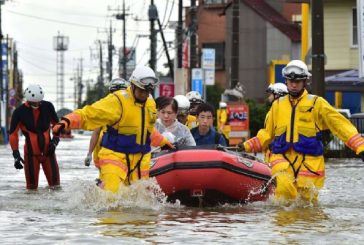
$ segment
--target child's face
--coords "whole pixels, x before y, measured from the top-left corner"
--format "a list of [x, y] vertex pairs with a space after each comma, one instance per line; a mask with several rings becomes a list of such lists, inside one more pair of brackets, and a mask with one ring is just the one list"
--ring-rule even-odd
[[199, 127], [204, 128], [208, 128], [212, 127], [213, 123], [213, 116], [211, 112], [209, 111], [205, 112], [201, 112], [198, 116], [197, 119]]

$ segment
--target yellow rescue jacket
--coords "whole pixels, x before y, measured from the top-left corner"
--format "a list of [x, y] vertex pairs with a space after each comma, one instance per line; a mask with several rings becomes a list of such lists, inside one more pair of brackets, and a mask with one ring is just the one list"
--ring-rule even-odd
[[323, 154], [323, 147], [321, 139], [321, 131], [328, 129], [336, 136], [344, 142], [350, 148], [358, 154], [360, 152], [364, 150], [364, 140], [350, 121], [343, 116], [324, 99], [320, 97], [310, 94], [305, 90], [301, 97], [291, 102], [289, 95], [280, 98], [274, 102], [269, 112], [270, 114], [266, 119], [265, 127], [258, 132], [257, 136], [245, 142], [244, 146], [247, 151], [252, 151], [257, 152], [267, 148], [270, 143], [273, 154], [286, 153], [291, 147], [297, 152], [310, 155], [318, 156]]
[[190, 115], [188, 115], [187, 120], [185, 126], [186, 126], [190, 129], [191, 129], [198, 126], [197, 120], [196, 116]]
[[87, 130], [91, 130], [105, 125], [109, 125], [107, 131], [104, 135], [101, 142], [101, 146], [117, 152], [126, 153], [146, 153], [150, 151], [150, 137], [154, 130], [154, 124], [156, 120], [156, 107], [153, 98], [149, 97], [145, 103], [141, 104], [136, 102], [130, 87], [125, 90], [119, 90], [92, 104], [81, 109], [76, 110], [72, 113], [66, 116], [71, 122], [70, 128], [82, 128]]

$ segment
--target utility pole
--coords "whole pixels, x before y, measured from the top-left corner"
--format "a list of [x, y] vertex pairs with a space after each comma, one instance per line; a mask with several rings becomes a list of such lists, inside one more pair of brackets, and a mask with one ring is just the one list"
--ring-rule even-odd
[[98, 94], [98, 99], [101, 99], [103, 96], [104, 92], [104, 88], [103, 77], [104, 77], [103, 70], [103, 61], [102, 48], [102, 44], [100, 40], [98, 40], [99, 46], [99, 64], [100, 72], [98, 82], [98, 90], [97, 88]]
[[83, 72], [83, 58], [80, 58], [80, 61], [78, 65], [77, 74], [78, 93], [78, 97], [77, 95], [78, 100], [77, 102], [78, 108], [81, 108], [82, 100], [82, 95], [83, 87], [84, 87], [82, 82]]
[[239, 7], [240, 1], [238, 0], [233, 0], [232, 5], [232, 30], [231, 43], [232, 41], [231, 50], [231, 71], [230, 78], [231, 76], [230, 85], [230, 89], [234, 88], [238, 83], [239, 85], [239, 18], [240, 20], [239, 15], [240, 15], [239, 11]]
[[110, 26], [108, 42], [108, 67], [109, 81], [113, 80], [112, 79], [113, 73], [112, 75], [113, 69], [113, 56], [112, 58], [113, 53], [113, 49], [112, 32], [112, 23], [110, 20]]
[[156, 70], [156, 53], [157, 45], [156, 32], [154, 26], [154, 21], [157, 20], [158, 16], [156, 8], [154, 4], [154, 0], [151, 0], [151, 4], [149, 7], [148, 13], [150, 24], [150, 59], [149, 64], [151, 69], [154, 71]]
[[[1, 10], [1, 6], [4, 2], [4, 0], [0, 0], [0, 94], [1, 92], [0, 97], [0, 143], [3, 143], [5, 140], [3, 133], [5, 133], [2, 128], [2, 110], [3, 98], [4, 91], [3, 84], [3, 64], [2, 53], [3, 55], [2, 41], [3, 37], [2, 32], [2, 20], [1, 18], [2, 14]], [[6, 118], [5, 119], [6, 121]]]
[[123, 0], [123, 5], [122, 14], [118, 13], [117, 15], [116, 13], [116, 19], [119, 20], [123, 20], [123, 53], [122, 62], [123, 68], [122, 77], [125, 79], [127, 79], [127, 61], [128, 63], [126, 48], [126, 16], [129, 14], [126, 14], [125, 5], [125, 0]]
[[324, 49], [324, 36], [323, 13], [323, 0], [311, 0], [312, 12], [312, 89], [314, 94], [321, 96], [325, 96], [325, 77], [324, 64], [325, 60]]
[[191, 82], [192, 74], [192, 69], [197, 67], [197, 43], [196, 39], [197, 25], [196, 6], [196, 0], [191, 0], [190, 13], [191, 22], [190, 25], [189, 29], [191, 34], [190, 37], [190, 77], [189, 82], [190, 80], [189, 87], [190, 89], [192, 86]]
[[183, 29], [182, 31], [183, 25], [182, 18], [183, 4], [183, 0], [179, 0], [178, 7], [178, 16], [177, 33], [177, 68], [182, 68], [182, 59], [183, 35]]
[[[159, 28], [160, 33], [162, 38], [163, 43], [167, 58], [169, 69], [169, 74], [172, 78], [173, 80], [174, 75], [174, 71], [172, 62], [170, 58], [168, 48], [166, 43], [162, 26], [160, 21], [159, 16], [158, 16], [157, 21]], [[157, 16], [158, 14], [158, 12], [157, 11]]]

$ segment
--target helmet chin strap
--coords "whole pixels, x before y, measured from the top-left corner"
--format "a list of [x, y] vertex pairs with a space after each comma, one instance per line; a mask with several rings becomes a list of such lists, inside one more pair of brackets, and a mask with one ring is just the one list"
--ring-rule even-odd
[[146, 99], [143, 101], [137, 98], [135, 94], [136, 87], [133, 83], [131, 87], [134, 98], [137, 103], [141, 103], [141, 104], [146, 102], [147, 99]]
[[303, 93], [305, 89], [307, 84], [307, 79], [306, 81], [305, 79], [303, 88], [299, 91], [297, 92], [289, 91], [289, 88], [288, 90], [288, 94], [293, 98], [299, 98]]
[[294, 98], [298, 98], [303, 94], [304, 90], [304, 88], [302, 89], [301, 90], [297, 92], [289, 91], [289, 95]]

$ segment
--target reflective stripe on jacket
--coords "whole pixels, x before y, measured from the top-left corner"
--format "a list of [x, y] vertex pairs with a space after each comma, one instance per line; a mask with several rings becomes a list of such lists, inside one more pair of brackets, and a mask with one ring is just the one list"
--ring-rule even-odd
[[136, 102], [130, 87], [125, 90], [120, 90], [108, 95], [104, 98], [91, 105], [86, 106], [64, 117], [69, 118], [71, 128], [77, 128], [79, 127], [88, 130], [93, 130], [96, 128], [106, 125], [110, 125], [108, 130], [104, 135], [101, 144], [104, 147], [122, 153], [137, 153], [139, 152], [146, 153], [150, 151], [150, 136], [154, 130], [154, 124], [156, 120], [156, 109], [154, 99], [149, 97], [145, 103], [141, 104]]
[[[358, 153], [364, 150], [364, 141], [362, 136], [358, 135], [357, 129], [352, 125], [350, 121], [343, 116], [324, 99], [321, 97], [310, 95], [305, 90], [301, 97], [295, 101], [294, 106], [291, 103], [288, 95], [276, 100], [269, 111], [270, 115], [267, 119], [265, 127], [258, 132], [255, 141], [258, 146], [264, 149], [272, 142], [272, 149], [273, 153], [285, 153], [291, 146], [297, 152], [312, 155], [322, 155], [323, 151], [322, 143], [320, 137], [320, 131], [328, 129], [336, 136], [344, 142], [353, 150]], [[248, 151], [252, 149], [246, 141], [243, 145]]]

